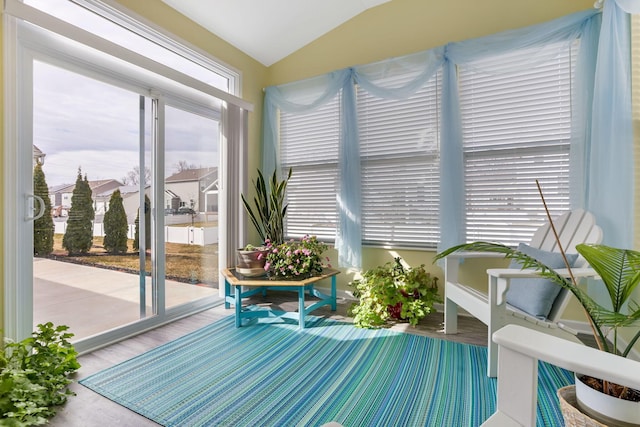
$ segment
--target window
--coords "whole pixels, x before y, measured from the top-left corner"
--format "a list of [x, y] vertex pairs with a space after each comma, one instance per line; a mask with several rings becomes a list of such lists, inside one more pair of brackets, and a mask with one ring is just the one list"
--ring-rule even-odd
[[[462, 124], [463, 164], [465, 210], [461, 224], [467, 240], [491, 240], [513, 245], [528, 240], [547, 217], [536, 184], [539, 180], [551, 213], [555, 216], [571, 208], [569, 200], [572, 78], [578, 43], [563, 46], [547, 45], [533, 52], [528, 50], [488, 57], [458, 68], [460, 111]], [[440, 170], [449, 166], [440, 164], [440, 117], [442, 72], [438, 72], [426, 85], [408, 99], [396, 100], [378, 98], [358, 87], [356, 105], [359, 138], [362, 204], [361, 217], [362, 243], [375, 246], [435, 248], [440, 240]], [[335, 236], [337, 219], [335, 195], [340, 187], [339, 164], [340, 104], [337, 98], [310, 114], [280, 113], [280, 158], [284, 170], [292, 166], [294, 170], [289, 194], [290, 208], [287, 215], [287, 233], [292, 236], [312, 233], [328, 240]], [[402, 72], [383, 77], [390, 87], [400, 87], [410, 76]], [[540, 62], [522, 72], [522, 59], [536, 57]]]
[[293, 114], [281, 113], [281, 166], [283, 171], [293, 168], [293, 173], [287, 187], [287, 198], [288, 206], [285, 229], [288, 237], [300, 237], [306, 234], [316, 235], [320, 239], [331, 240], [335, 238], [337, 226], [336, 196], [339, 187], [338, 174], [338, 163], [340, 127], [339, 112], [339, 95], [334, 100], [314, 111], [304, 114]]
[[[524, 72], [501, 74], [459, 69], [460, 102], [463, 134], [466, 235], [467, 241], [490, 240], [512, 245], [529, 240], [532, 234], [547, 218], [535, 181], [539, 180], [552, 216], [569, 209], [569, 154], [571, 131], [571, 93], [572, 73], [575, 59], [570, 48], [561, 56]], [[526, 51], [484, 59], [482, 66], [498, 71], [503, 66], [531, 53]]]
[[[200, 52], [181, 43], [117, 9], [98, 0], [24, 0], [25, 3], [101, 37], [128, 48], [149, 58], [224, 91], [235, 94], [239, 93], [239, 73]], [[107, 15], [108, 21], [102, 17]]]
[[[434, 247], [438, 240], [439, 172], [439, 117], [438, 110], [439, 88], [439, 76], [437, 75], [412, 97], [404, 100], [393, 100], [374, 97], [362, 90], [358, 90], [357, 106], [360, 140], [362, 197], [362, 219], [363, 243], [375, 245], [427, 246]], [[394, 78], [400, 86], [404, 80], [402, 76]]]
[[[78, 0], [70, 1], [6, 0], [4, 36], [7, 46], [8, 63], [17, 65], [6, 69], [6, 138], [11, 167], [4, 171], [4, 179], [11, 190], [4, 193], [5, 202], [18, 207], [7, 216], [7, 222], [16, 225], [4, 243], [17, 249], [5, 259], [6, 304], [6, 335], [18, 340], [29, 335], [37, 316], [34, 289], [45, 280], [33, 259], [33, 224], [23, 220], [28, 209], [23, 196], [32, 193], [31, 166], [35, 142], [48, 154], [46, 164], [48, 179], [61, 183], [81, 165], [84, 176], [96, 182], [107, 180], [127, 195], [124, 204], [130, 231], [139, 223], [138, 268], [119, 284], [132, 288], [125, 312], [131, 317], [123, 323], [102, 323], [105, 313], [96, 313], [94, 325], [109, 329], [76, 335], [76, 349], [85, 351], [221, 302], [217, 271], [229, 265], [231, 249], [237, 247], [239, 229], [228, 218], [238, 218], [240, 170], [247, 132], [246, 109], [251, 109], [250, 104], [233, 95], [237, 75], [223, 73], [212, 58], [193, 59], [191, 49], [167, 38], [161, 44], [153, 30], [97, 0]], [[174, 218], [171, 213], [161, 214], [165, 206], [172, 208], [165, 195], [167, 175], [176, 166], [187, 165], [227, 184], [219, 205], [217, 191], [200, 191], [197, 179], [191, 179], [175, 191], [176, 204], [190, 207], [191, 218]], [[216, 233], [201, 234], [202, 240], [183, 232], [178, 245], [200, 244], [204, 247], [185, 271], [169, 265], [169, 260], [181, 261], [165, 249], [165, 243], [175, 241], [166, 233], [168, 225], [193, 223], [196, 213], [213, 227], [224, 230], [219, 240]], [[171, 279], [177, 270], [190, 280], [207, 283], [185, 299], [177, 299], [180, 283]], [[137, 42], [147, 38], [167, 54], [152, 61], [137, 53], [137, 48], [148, 55], [152, 49], [141, 48]], [[123, 176], [136, 171], [149, 171], [148, 178], [125, 185]], [[102, 199], [108, 196], [107, 189], [95, 192], [94, 206], [107, 206]], [[108, 36], [110, 30], [125, 37], [117, 40]], [[99, 229], [101, 217], [94, 220], [94, 232]], [[34, 286], [17, 287], [16, 283], [30, 283]], [[81, 31], [70, 22], [88, 29]], [[63, 314], [73, 314], [73, 310], [63, 310]], [[106, 38], [95, 37], [86, 31]]]

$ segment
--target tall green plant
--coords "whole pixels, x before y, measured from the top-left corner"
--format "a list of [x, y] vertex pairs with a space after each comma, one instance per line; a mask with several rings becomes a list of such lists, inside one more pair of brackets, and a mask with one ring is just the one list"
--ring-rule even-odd
[[63, 237], [62, 247], [67, 250], [69, 254], [84, 254], [90, 251], [93, 239], [93, 221], [95, 217], [95, 212], [93, 206], [92, 191], [88, 182], [86, 173], [83, 180], [81, 170], [79, 169], [74, 189], [72, 193], [71, 206], [67, 223], [67, 228]]
[[103, 246], [108, 253], [126, 253], [128, 249], [128, 226], [126, 213], [123, 205], [123, 201], [120, 190], [115, 190], [112, 195], [109, 202], [109, 207], [104, 216], [103, 222], [105, 235], [103, 239]]
[[268, 186], [261, 171], [258, 169], [258, 177], [253, 183], [254, 188], [256, 195], [253, 200], [255, 211], [251, 206], [243, 194], [241, 195], [244, 206], [263, 243], [269, 241], [274, 245], [278, 245], [284, 242], [284, 220], [288, 205], [285, 204], [286, 187], [292, 174], [292, 169], [290, 168], [286, 179], [279, 181], [276, 169], [273, 173]]

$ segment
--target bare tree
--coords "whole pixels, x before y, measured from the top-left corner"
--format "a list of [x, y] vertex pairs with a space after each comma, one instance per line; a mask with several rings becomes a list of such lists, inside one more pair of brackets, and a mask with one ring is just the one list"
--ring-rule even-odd
[[187, 170], [193, 169], [197, 169], [198, 167], [194, 164], [190, 164], [185, 160], [179, 160], [174, 166], [177, 172], [181, 172]]
[[[140, 166], [134, 166], [133, 169], [128, 172], [126, 176], [122, 178], [122, 182], [126, 185], [138, 185], [140, 182]], [[144, 175], [145, 183], [150, 183], [151, 179], [151, 171], [149, 167], [145, 165], [145, 170]]]

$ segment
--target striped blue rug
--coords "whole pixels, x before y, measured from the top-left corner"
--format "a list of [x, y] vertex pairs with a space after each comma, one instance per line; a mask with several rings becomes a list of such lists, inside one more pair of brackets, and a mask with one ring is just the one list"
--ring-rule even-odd
[[[350, 324], [316, 317], [309, 317], [307, 330], [298, 330], [297, 325], [284, 323], [257, 324], [235, 329], [233, 316], [229, 316], [190, 334], [81, 380], [81, 384], [122, 405], [164, 426], [318, 426], [334, 420], [346, 426], [478, 426], [495, 411], [496, 381], [486, 377], [486, 348], [387, 330], [359, 329]], [[574, 381], [571, 373], [541, 362], [539, 371], [538, 426], [563, 426], [555, 390]]]

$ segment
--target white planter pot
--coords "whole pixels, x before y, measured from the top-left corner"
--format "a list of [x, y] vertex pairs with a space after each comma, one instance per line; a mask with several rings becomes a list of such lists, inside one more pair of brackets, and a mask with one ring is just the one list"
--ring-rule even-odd
[[640, 402], [634, 402], [613, 397], [602, 393], [588, 386], [581, 381], [576, 373], [575, 379], [576, 395], [578, 408], [584, 413], [597, 420], [607, 425], [625, 427], [640, 427]]

